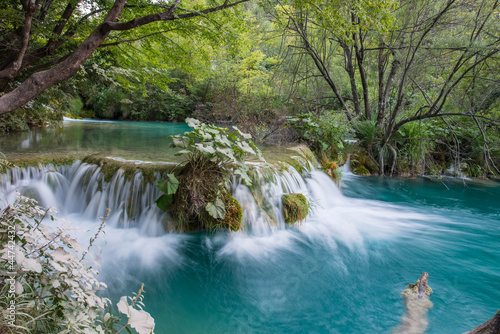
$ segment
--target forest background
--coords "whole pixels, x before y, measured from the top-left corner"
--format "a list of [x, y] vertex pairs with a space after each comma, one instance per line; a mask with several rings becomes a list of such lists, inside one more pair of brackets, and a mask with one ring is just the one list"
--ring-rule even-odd
[[[461, 171], [472, 178], [500, 175], [500, 63], [498, 57], [500, 42], [499, 1], [419, 0], [398, 1], [388, 0], [285, 0], [222, 2], [195, 0], [188, 2], [151, 1], [5, 0], [0, 5], [0, 133], [26, 130], [30, 127], [57, 124], [63, 116], [121, 120], [181, 122], [188, 116], [215, 124], [237, 124], [243, 131], [251, 133], [256, 142], [274, 145], [305, 142], [314, 150], [324, 166], [343, 163], [350, 154], [354, 173], [395, 175], [442, 174], [447, 170]], [[125, 4], [115, 25], [82, 63], [72, 62], [76, 74], [33, 93], [36, 98], [19, 108], [8, 108], [6, 101], [40, 75], [67, 63], [106, 20], [119, 2]], [[126, 29], [125, 25], [139, 18], [152, 17], [161, 11], [168, 16]]]

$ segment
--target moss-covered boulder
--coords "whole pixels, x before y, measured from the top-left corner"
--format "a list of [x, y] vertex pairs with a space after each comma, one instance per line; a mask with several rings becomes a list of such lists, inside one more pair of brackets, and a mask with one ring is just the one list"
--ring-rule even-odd
[[200, 156], [198, 160], [191, 160], [181, 167], [176, 176], [179, 182], [178, 188], [173, 197], [173, 202], [168, 209], [175, 219], [177, 223], [177, 230], [187, 232], [206, 230], [228, 229], [232, 231], [237, 231], [241, 229], [243, 220], [242, 208], [238, 201], [234, 198], [227, 188], [225, 180], [228, 172], [221, 168], [219, 164], [211, 161]]
[[282, 196], [282, 200], [283, 212], [284, 219], [287, 224], [292, 224], [303, 221], [306, 217], [308, 213], [308, 205], [306, 197], [302, 194], [298, 193], [287, 194]]
[[378, 166], [372, 158], [368, 156], [365, 150], [360, 150], [355, 154], [351, 157], [351, 161], [350, 166], [354, 174], [359, 175], [367, 175], [378, 174], [379, 170]]
[[363, 165], [361, 165], [353, 170], [353, 174], [363, 176], [367, 176], [371, 175], [370, 171]]
[[321, 161], [322, 170], [340, 187], [340, 175], [337, 170], [338, 170], [338, 166], [335, 162], [326, 160], [322, 160], [324, 161]]
[[229, 230], [236, 231], [240, 230], [242, 226], [243, 218], [242, 208], [240, 204], [233, 196], [229, 194], [226, 198], [225, 208], [226, 210], [226, 214], [224, 218], [224, 222]]
[[377, 174], [379, 171], [379, 169], [376, 163], [370, 157], [366, 157], [364, 160], [364, 165], [367, 170], [372, 174]]

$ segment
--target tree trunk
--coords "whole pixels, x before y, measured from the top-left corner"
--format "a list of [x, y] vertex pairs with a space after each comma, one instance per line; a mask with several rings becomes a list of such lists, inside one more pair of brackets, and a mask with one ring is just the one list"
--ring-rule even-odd
[[500, 334], [500, 310], [498, 310], [498, 311], [495, 316], [494, 316], [489, 320], [483, 324], [463, 334]]
[[[123, 22], [118, 22], [118, 18], [121, 14], [127, 0], [115, 0], [114, 4], [103, 21], [78, 47], [75, 51], [57, 65], [47, 70], [38, 72], [32, 75], [20, 85], [10, 92], [4, 95], [0, 96], [0, 115], [9, 113], [23, 106], [34, 98], [44, 90], [70, 78], [77, 73], [81, 66], [90, 56], [104, 41], [112, 30], [120, 31], [129, 30], [154, 22], [172, 20], [187, 19], [215, 12], [236, 6], [250, 0], [241, 0], [231, 3], [227, 0], [221, 5], [208, 8], [204, 10], [174, 15], [174, 12], [182, 0], [176, 0], [165, 12], [157, 13], [135, 18], [129, 21]], [[65, 12], [68, 16], [73, 9], [68, 7]], [[59, 32], [60, 26], [57, 26], [55, 32]]]
[[8, 113], [23, 106], [34, 98], [40, 93], [46, 89], [68, 79], [77, 73], [81, 66], [107, 37], [111, 30], [103, 28], [106, 23], [116, 21], [124, 7], [126, 0], [116, 0], [113, 6], [106, 17], [103, 23], [99, 25], [75, 51], [67, 59], [51, 69], [35, 73], [28, 78], [19, 86], [12, 91], [0, 97], [0, 114]]
[[356, 83], [355, 72], [353, 61], [353, 54], [351, 46], [341, 41], [340, 43], [344, 51], [345, 67], [349, 77], [350, 81], [352, 95], [354, 107], [355, 115], [360, 115], [361, 111], [360, 106]]
[[353, 37], [354, 39], [354, 45], [357, 62], [363, 91], [364, 113], [364, 118], [371, 121], [371, 111], [369, 95], [369, 90], [367, 74], [366, 74], [364, 62], [365, 58], [364, 53], [363, 36], [360, 30], [359, 37], [355, 33]]

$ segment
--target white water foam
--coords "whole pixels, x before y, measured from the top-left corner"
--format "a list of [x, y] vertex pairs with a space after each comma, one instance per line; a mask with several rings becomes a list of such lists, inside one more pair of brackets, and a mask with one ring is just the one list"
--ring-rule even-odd
[[[251, 189], [236, 180], [232, 185], [232, 192], [243, 208], [245, 230], [225, 235], [218, 254], [224, 256], [263, 258], [281, 250], [293, 251], [297, 242], [320, 242], [330, 249], [335, 251], [340, 245], [364, 253], [364, 245], [367, 240], [401, 237], [428, 228], [423, 222], [431, 217], [405, 208], [377, 201], [355, 199], [344, 197], [334, 182], [324, 173], [314, 169], [303, 178], [294, 168], [273, 172], [271, 179], [266, 182], [261, 174], [260, 185], [256, 185]], [[128, 180], [120, 170], [107, 183], [98, 166], [77, 162], [70, 166], [48, 166], [16, 168], [3, 175], [0, 181], [0, 190], [8, 202], [13, 202], [17, 192], [37, 199], [43, 207], [54, 206], [63, 216], [80, 225], [96, 226], [99, 217], [103, 217], [108, 207], [112, 211], [107, 222], [108, 227], [106, 253], [115, 260], [133, 259], [151, 266], [158, 257], [169, 258], [171, 253], [178, 258], [178, 250], [182, 243], [174, 241], [182, 237], [177, 234], [168, 234], [168, 227], [173, 225], [171, 217], [156, 207], [155, 201], [161, 194], [155, 186], [144, 181], [140, 172]], [[295, 227], [287, 226], [283, 220], [281, 198], [287, 193], [303, 193], [311, 204], [311, 212], [305, 221]]]

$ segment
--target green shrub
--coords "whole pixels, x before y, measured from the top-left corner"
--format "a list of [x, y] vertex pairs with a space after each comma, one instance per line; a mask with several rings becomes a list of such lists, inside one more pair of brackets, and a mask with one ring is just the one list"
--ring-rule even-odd
[[157, 186], [164, 194], [155, 202], [163, 210], [169, 210], [177, 221], [179, 230], [188, 231], [211, 229], [228, 228], [234, 230], [241, 228], [242, 219], [241, 208], [237, 202], [231, 195], [228, 189], [230, 175], [238, 175], [247, 185], [251, 185], [252, 181], [248, 174], [249, 170], [243, 159], [248, 155], [256, 155], [263, 161], [260, 151], [251, 140], [251, 136], [242, 132], [234, 126], [234, 132], [229, 132], [229, 129], [205, 124], [197, 120], [188, 118], [186, 122], [194, 130], [183, 135], [171, 136], [174, 147], [181, 148], [177, 155], [186, 155], [187, 159], [184, 165], [180, 167], [176, 174], [168, 174], [167, 179], [159, 181]]
[[22, 131], [27, 131], [32, 127], [42, 127], [51, 125], [58, 121], [62, 120], [62, 116], [68, 110], [64, 108], [67, 106], [67, 95], [61, 93], [56, 88], [52, 88], [38, 95], [36, 99], [23, 107], [11, 113], [0, 115], [0, 134]]
[[69, 111], [68, 111], [71, 116], [76, 117], [81, 117], [82, 115], [82, 113], [83, 103], [79, 97], [77, 97], [69, 100], [69, 105], [68, 107]]
[[332, 111], [324, 111], [318, 117], [310, 112], [299, 114], [288, 118], [289, 123], [295, 131], [297, 136], [302, 140], [306, 142], [317, 155], [325, 158], [321, 160], [337, 159], [338, 155], [343, 153], [345, 149], [343, 140], [351, 136], [351, 131], [347, 125], [342, 114], [339, 114]]

